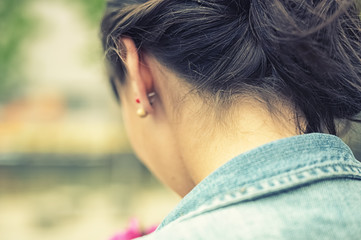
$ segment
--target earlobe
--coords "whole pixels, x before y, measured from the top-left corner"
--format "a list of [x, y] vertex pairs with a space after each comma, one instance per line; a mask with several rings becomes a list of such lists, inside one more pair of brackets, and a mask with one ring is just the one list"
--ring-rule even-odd
[[126, 50], [125, 64], [127, 69], [128, 77], [127, 81], [130, 81], [134, 94], [134, 99], [138, 99], [139, 103], [144, 110], [147, 114], [151, 114], [154, 110], [152, 106], [151, 102], [148, 96], [153, 91], [153, 77], [148, 65], [143, 59], [134, 42], [131, 38], [123, 37], [121, 40]]

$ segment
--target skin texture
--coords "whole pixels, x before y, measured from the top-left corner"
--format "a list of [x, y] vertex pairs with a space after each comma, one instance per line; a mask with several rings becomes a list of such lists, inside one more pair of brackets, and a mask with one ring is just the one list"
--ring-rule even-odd
[[[277, 102], [277, 114], [270, 112], [262, 103], [251, 97], [243, 97], [237, 100], [228, 108], [223, 110], [220, 118], [219, 109], [206, 103], [200, 95], [190, 93], [191, 87], [184, 80], [179, 78], [170, 70], [163, 66], [154, 58], [144, 53], [138, 52], [131, 38], [122, 38], [127, 53], [124, 60], [127, 71], [127, 78], [124, 84], [117, 84], [121, 99], [124, 120], [130, 141], [137, 155], [144, 163], [158, 178], [181, 196], [185, 196], [190, 190], [212, 172], [235, 156], [269, 142], [298, 134], [294, 117], [294, 112], [287, 102]], [[147, 118], [140, 118], [136, 113], [141, 106], [148, 112]], [[148, 99], [147, 94], [153, 92], [157, 94], [153, 97]], [[136, 98], [140, 98], [140, 103], [136, 103]]]

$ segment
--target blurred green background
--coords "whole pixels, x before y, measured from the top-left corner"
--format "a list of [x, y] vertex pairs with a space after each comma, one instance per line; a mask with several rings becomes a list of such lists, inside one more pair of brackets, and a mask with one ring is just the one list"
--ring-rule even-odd
[[106, 76], [99, 36], [99, 25], [105, 4], [105, 0], [0, 0], [0, 240], [84, 239], [91, 240], [105, 240], [127, 226], [129, 218], [135, 217], [139, 219], [141, 225], [145, 227], [160, 223], [162, 219], [175, 205], [179, 199], [174, 193], [160, 185], [133, 155], [123, 129], [119, 108], [113, 96]]
[[[158, 223], [175, 205], [179, 199], [176, 195], [159, 184], [133, 155], [123, 129], [118, 105], [113, 97], [104, 69], [103, 58], [99, 37], [99, 23], [104, 10], [104, 0], [0, 0], [0, 240], [38, 240], [47, 239], [76, 240], [80, 239], [95, 240], [105, 240], [122, 228], [126, 227], [129, 218], [137, 216], [144, 227]], [[361, 160], [361, 141], [358, 126], [354, 124], [354, 130], [343, 138], [352, 148], [357, 157]]]

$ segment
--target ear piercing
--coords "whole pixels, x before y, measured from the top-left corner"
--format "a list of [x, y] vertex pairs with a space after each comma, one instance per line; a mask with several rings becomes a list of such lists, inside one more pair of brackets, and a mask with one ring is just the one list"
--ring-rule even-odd
[[148, 114], [144, 108], [142, 107], [137, 110], [137, 115], [141, 118], [145, 118]]
[[[148, 114], [146, 110], [142, 107], [140, 107], [139, 109], [138, 107], [137, 114], [140, 118], [145, 118]], [[153, 99], [155, 98], [151, 98], [155, 96], [155, 92], [152, 92], [148, 94], [148, 97], [151, 105], [153, 103]], [[139, 98], [137, 98], [136, 101], [136, 103], [140, 104], [141, 103]]]
[[151, 105], [152, 104], [154, 100], [154, 98], [153, 97], [157, 94], [154, 92], [152, 92], [148, 94], [148, 98]]

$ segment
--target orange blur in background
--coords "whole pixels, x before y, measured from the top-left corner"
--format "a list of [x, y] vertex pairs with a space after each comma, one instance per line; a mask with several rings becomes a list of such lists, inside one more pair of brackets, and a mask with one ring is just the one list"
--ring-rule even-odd
[[159, 184], [133, 154], [126, 138], [119, 107], [112, 94], [105, 71], [100, 41], [98, 37], [99, 25], [104, 6], [104, 0], [1, 0], [0, 5], [0, 200], [0, 240], [84, 239], [93, 240], [106, 240], [127, 226], [129, 219], [136, 217], [144, 228], [158, 224], [179, 200], [177, 196]]

